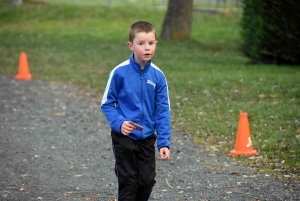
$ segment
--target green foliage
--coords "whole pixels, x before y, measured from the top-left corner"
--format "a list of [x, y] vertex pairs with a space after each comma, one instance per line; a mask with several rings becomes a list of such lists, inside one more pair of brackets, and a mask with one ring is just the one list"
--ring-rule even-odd
[[241, 34], [243, 41], [242, 46], [242, 50], [244, 54], [248, 56], [254, 60], [257, 60], [261, 49], [261, 45], [264, 33], [263, 26], [263, 2], [260, 0], [244, 0], [243, 3], [244, 3], [244, 7], [243, 16], [241, 22], [242, 29]]
[[[259, 151], [260, 156], [254, 160], [241, 158], [253, 167], [277, 170], [300, 171], [300, 143], [300, 68], [286, 67], [280, 67], [272, 65], [254, 65], [248, 64], [248, 59], [239, 53], [240, 36], [239, 17], [232, 14], [212, 15], [195, 12], [193, 16], [193, 27], [190, 41], [182, 42], [159, 41], [153, 62], [162, 69], [167, 76], [169, 87], [171, 103], [173, 128], [179, 130], [204, 146], [219, 151], [225, 156], [234, 148], [239, 115], [241, 111], [248, 113], [252, 140], [254, 149]], [[126, 45], [128, 28], [135, 20], [147, 20], [153, 23], [159, 34], [164, 17], [165, 11], [151, 8], [130, 7], [82, 6], [61, 6], [44, 4], [16, 6], [1, 3], [0, 11], [0, 51], [2, 57], [0, 61], [0, 73], [5, 75], [12, 76], [16, 75], [18, 66], [20, 52], [24, 51], [27, 53], [30, 71], [34, 79], [60, 82], [77, 85], [83, 88], [86, 86], [98, 91], [94, 95], [100, 100], [107, 81], [109, 72], [118, 64], [127, 59], [131, 53]]]
[[242, 27], [243, 29], [242, 34], [243, 40], [242, 51], [254, 61], [259, 62], [279, 64], [291, 64], [293, 65], [300, 64], [300, 29], [298, 25], [300, 20], [300, 9], [298, 1], [294, 0], [283, 1], [279, 0], [244, 0], [244, 13], [242, 21]]
[[270, 0], [264, 0], [264, 28], [265, 32], [263, 41], [262, 42], [262, 47], [261, 54], [264, 60], [269, 60], [276, 63], [280, 64], [284, 63], [291, 64], [300, 64], [300, 27], [298, 26], [300, 19], [300, 9], [299, 4], [297, 0], [278, 1]]

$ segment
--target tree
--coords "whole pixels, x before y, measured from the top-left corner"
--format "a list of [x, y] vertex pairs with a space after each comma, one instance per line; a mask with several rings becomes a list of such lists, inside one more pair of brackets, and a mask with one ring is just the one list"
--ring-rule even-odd
[[193, 0], [169, 0], [168, 3], [168, 8], [165, 17], [162, 29], [161, 36], [160, 36], [162, 40], [171, 40], [182, 41], [187, 40], [190, 38], [190, 34], [192, 26], [193, 3]]

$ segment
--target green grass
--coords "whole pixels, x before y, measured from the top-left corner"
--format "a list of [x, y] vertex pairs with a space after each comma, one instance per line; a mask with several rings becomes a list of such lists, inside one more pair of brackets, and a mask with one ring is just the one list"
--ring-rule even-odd
[[[47, 3], [58, 4], [81, 5], [91, 5], [108, 6], [109, 4], [109, 0], [66, 0], [42, 0]], [[153, 6], [160, 5], [160, 1], [158, 0], [115, 0], [110, 0], [110, 2], [111, 6], [116, 7], [125, 6], [123, 5], [132, 6], [130, 5], [139, 6]], [[165, 1], [164, 0], [163, 5], [166, 5], [167, 1]]]
[[[143, 6], [141, 7], [150, 6], [161, 6], [166, 7], [168, 3], [168, 0], [109, 0], [58, 0], [26, 0], [29, 1], [33, 1], [49, 3], [62, 5], [63, 4], [76, 5], [83, 6], [81, 5], [103, 6], [107, 6], [109, 5], [113, 7], [128, 6], [133, 6], [137, 7]], [[233, 8], [240, 7], [241, 1], [242, 0], [238, 0], [235, 2], [230, 2], [222, 1], [210, 2], [206, 0], [195, 0], [193, 1], [194, 7], [209, 8]]]
[[[153, 60], [165, 73], [168, 80], [172, 110], [173, 129], [177, 129], [205, 147], [217, 150], [226, 156], [234, 148], [239, 117], [239, 112], [248, 112], [253, 146], [259, 153], [259, 157], [251, 160], [247, 157], [237, 157], [242, 161], [251, 166], [286, 173], [299, 172], [300, 168], [300, 66], [251, 65], [248, 61], [239, 51], [240, 38], [239, 33], [239, 17], [230, 12], [220, 15], [211, 15], [195, 12], [191, 36], [191, 40], [186, 42], [169, 42], [159, 40], [156, 54]], [[0, 73], [9, 76], [16, 76], [20, 52], [26, 51], [31, 74], [38, 80], [61, 82], [86, 87], [90, 87], [96, 90], [95, 94], [100, 101], [109, 73], [116, 65], [129, 58], [131, 51], [126, 47], [128, 27], [137, 20], [147, 20], [153, 23], [159, 35], [165, 14], [165, 10], [154, 10], [146, 6], [142, 8], [132, 5], [128, 7], [86, 6], [45, 4], [35, 5], [12, 6], [2, 3], [0, 7], [0, 52], [1, 56], [0, 65]]]

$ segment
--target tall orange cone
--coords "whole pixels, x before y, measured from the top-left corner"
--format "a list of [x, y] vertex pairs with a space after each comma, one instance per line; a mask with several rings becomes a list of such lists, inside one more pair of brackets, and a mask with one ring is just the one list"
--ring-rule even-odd
[[235, 149], [232, 150], [229, 155], [233, 156], [240, 155], [258, 155], [258, 153], [256, 150], [252, 150], [252, 145], [250, 133], [250, 128], [249, 126], [247, 113], [243, 112], [241, 113], [240, 114], [237, 136]]
[[18, 73], [15, 77], [16, 79], [21, 80], [31, 80], [32, 76], [29, 71], [29, 69], [27, 59], [26, 53], [22, 52], [20, 55], [20, 57]]

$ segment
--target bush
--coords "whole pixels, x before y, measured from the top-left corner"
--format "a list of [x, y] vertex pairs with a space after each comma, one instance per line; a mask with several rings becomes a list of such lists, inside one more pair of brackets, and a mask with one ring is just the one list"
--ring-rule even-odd
[[300, 19], [300, 8], [297, 4], [297, 0], [288, 0], [284, 1], [278, 0], [243, 0], [244, 4], [244, 12], [241, 24], [242, 26], [242, 36], [243, 42], [242, 47], [242, 51], [255, 62], [281, 64], [300, 65], [300, 27], [298, 26]]

